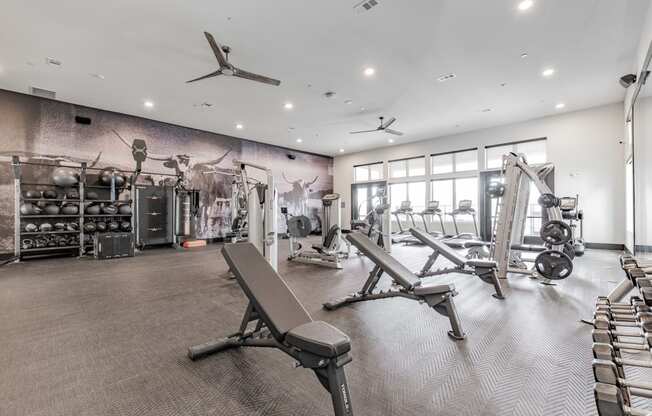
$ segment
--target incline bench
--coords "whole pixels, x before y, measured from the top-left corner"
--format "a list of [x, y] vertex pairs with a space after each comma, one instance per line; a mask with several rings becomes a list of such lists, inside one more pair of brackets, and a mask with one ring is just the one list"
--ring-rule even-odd
[[[302, 367], [312, 369], [323, 387], [331, 393], [335, 416], [353, 416], [348, 386], [343, 366], [351, 362], [349, 337], [336, 328], [322, 321], [314, 321], [279, 275], [251, 243], [226, 244], [222, 250], [222, 254], [239, 284], [249, 301], [239, 331], [223, 339], [192, 347], [188, 351], [189, 359], [195, 360], [210, 354], [237, 347], [257, 347], [278, 348], [298, 361]], [[248, 330], [249, 322], [256, 321], [254, 330]]]
[[[497, 275], [497, 266], [496, 262], [491, 260], [467, 259], [446, 244], [438, 240], [431, 235], [411, 227], [410, 231], [412, 235], [425, 245], [433, 249], [433, 251], [417, 276], [421, 277], [453, 273], [473, 274], [479, 277], [482, 281], [493, 285], [495, 289], [493, 296], [499, 299], [505, 299], [500, 282]], [[445, 268], [432, 271], [431, 269], [440, 254], [456, 266], [452, 268]]]
[[[453, 330], [448, 332], [449, 336], [456, 340], [464, 339], [465, 335], [460, 324], [452, 297], [458, 295], [453, 284], [434, 285], [423, 285], [414, 274], [387, 253], [373, 241], [361, 233], [351, 233], [346, 237], [358, 250], [375, 264], [361, 290], [347, 297], [324, 303], [324, 309], [333, 310], [345, 305], [363, 301], [396, 297], [402, 297], [426, 303], [440, 314], [449, 318]], [[384, 272], [390, 276], [400, 288], [385, 291], [373, 292]]]

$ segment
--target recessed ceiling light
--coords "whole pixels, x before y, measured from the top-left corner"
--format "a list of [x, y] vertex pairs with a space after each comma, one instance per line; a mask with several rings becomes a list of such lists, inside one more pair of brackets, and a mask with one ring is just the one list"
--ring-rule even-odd
[[394, 139], [391, 138], [389, 139], [388, 140], [389, 143], [394, 143]]
[[343, 102], [348, 105], [349, 105], [353, 103], [353, 100], [349, 99], [348, 99]]
[[520, 58], [524, 59], [528, 57], [528, 53], [525, 52], [521, 54], [520, 57]]
[[153, 101], [147, 100], [143, 102], [145, 107], [150, 109], [154, 107], [154, 105]]
[[365, 76], [370, 77], [374, 75], [375, 73], [375, 68], [371, 67], [366, 67], [363, 72]]
[[553, 68], [547, 68], [542, 71], [542, 76], [546, 77], [550, 77], [554, 75], [555, 73], [555, 69]]
[[340, 153], [343, 153], [344, 151], [343, 147], [342, 149], [341, 147], [339, 150]]
[[237, 124], [236, 125], [236, 129], [241, 130], [244, 128], [243, 124], [239, 123]]
[[557, 109], [561, 109], [565, 108], [565, 104], [563, 103], [560, 103], [556, 104], [555, 108]]
[[302, 143], [303, 140], [301, 138], [297, 138], [296, 141], [298, 143]]
[[529, 9], [533, 6], [534, 2], [533, 0], [523, 0], [517, 6], [520, 11], [524, 11]]
[[284, 107], [286, 110], [290, 110], [294, 108], [293, 103], [289, 102], [286, 102], [284, 105]]

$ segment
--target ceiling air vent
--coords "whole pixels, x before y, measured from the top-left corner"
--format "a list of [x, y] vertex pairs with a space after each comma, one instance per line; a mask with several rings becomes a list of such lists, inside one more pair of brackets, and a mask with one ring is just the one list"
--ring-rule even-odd
[[448, 81], [456, 77], [457, 76], [453, 73], [448, 73], [450, 74], [445, 74], [438, 77], [437, 79], [439, 82], [443, 82]]
[[30, 93], [33, 95], [45, 98], [54, 99], [56, 98], [56, 92], [36, 87], [32, 86], [31, 88], [30, 86]]
[[364, 0], [354, 6], [354, 11], [355, 9], [356, 13], [360, 13], [368, 11], [379, 4], [378, 0]]

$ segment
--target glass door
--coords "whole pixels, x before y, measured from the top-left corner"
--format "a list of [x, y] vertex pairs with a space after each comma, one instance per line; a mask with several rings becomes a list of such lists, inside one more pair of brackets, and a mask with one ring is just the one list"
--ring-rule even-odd
[[360, 220], [364, 220], [370, 211], [379, 203], [378, 198], [374, 198], [378, 193], [379, 189], [386, 189], [386, 181], [379, 181], [377, 182], [372, 182], [356, 184], [351, 185], [351, 221]]

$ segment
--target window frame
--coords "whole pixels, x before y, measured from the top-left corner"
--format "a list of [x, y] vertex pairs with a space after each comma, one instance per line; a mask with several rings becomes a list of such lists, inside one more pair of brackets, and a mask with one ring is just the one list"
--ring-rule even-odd
[[[387, 176], [389, 182], [405, 182], [414, 181], [415, 179], [419, 179], [426, 178], [429, 173], [425, 155], [419, 156], [396, 159], [388, 160], [387, 165]], [[424, 175], [410, 175], [410, 170], [409, 161], [414, 160], [418, 160], [423, 159], [423, 167]], [[392, 166], [391, 165], [395, 162], [405, 162], [405, 171], [406, 175], [399, 177], [391, 177]]]
[[[374, 162], [356, 165], [353, 166], [353, 184], [362, 183], [366, 183], [384, 181], [386, 176], [385, 164], [382, 160], [378, 162]], [[356, 168], [367, 168], [367, 180], [358, 181], [356, 177]], [[378, 165], [380, 166], [381, 176], [380, 178], [374, 178], [376, 179], [371, 178], [371, 166], [376, 166]]]
[[488, 150], [493, 148], [511, 146], [511, 152], [517, 152], [517, 146], [520, 144], [538, 142], [543, 142], [545, 150], [546, 158], [546, 164], [548, 159], [547, 137], [538, 137], [540, 138], [535, 138], [502, 143], [498, 144], [488, 145], [484, 146], [484, 165], [485, 169], [489, 170], [494, 169], [501, 169], [503, 166], [491, 167], [488, 164]]

